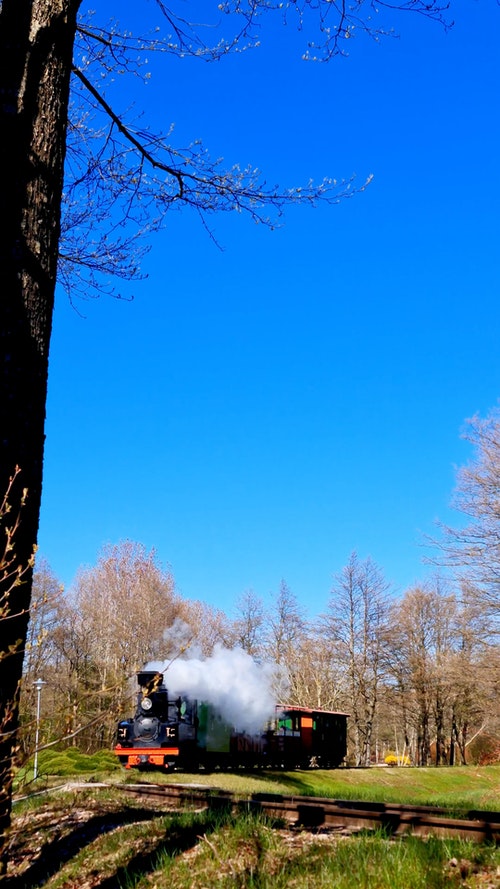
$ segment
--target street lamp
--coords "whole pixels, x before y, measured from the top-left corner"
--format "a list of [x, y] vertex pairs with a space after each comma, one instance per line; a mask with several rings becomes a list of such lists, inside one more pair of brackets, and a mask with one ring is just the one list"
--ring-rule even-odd
[[38, 775], [38, 753], [39, 735], [40, 713], [41, 694], [42, 688], [46, 683], [39, 677], [33, 684], [37, 692], [37, 700], [36, 723], [35, 743], [34, 766], [34, 780], [36, 780]]

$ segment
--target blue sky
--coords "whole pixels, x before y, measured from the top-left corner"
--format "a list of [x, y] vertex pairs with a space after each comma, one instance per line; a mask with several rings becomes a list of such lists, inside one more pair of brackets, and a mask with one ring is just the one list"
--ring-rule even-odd
[[[499, 78], [500, 11], [493, 1], [452, 4], [450, 32], [415, 15], [390, 15], [400, 37], [376, 43], [361, 37], [349, 42], [350, 57], [316, 65], [300, 61], [303, 36], [271, 19], [263, 23], [261, 48], [211, 66], [186, 60], [152, 59], [152, 82], [136, 98], [154, 127], [174, 123], [180, 144], [201, 137], [213, 154], [262, 168], [268, 181], [290, 186], [325, 177], [375, 176], [368, 190], [334, 207], [290, 208], [282, 227], [273, 232], [238, 215], [213, 218], [212, 227], [223, 250], [216, 247], [194, 214], [174, 212], [143, 263], [149, 278], [124, 289], [135, 296], [133, 303], [106, 299], [81, 304], [82, 318], [58, 292], [51, 352], [44, 487], [38, 548], [67, 587], [81, 565], [94, 564], [101, 545], [130, 538], [155, 548], [162, 563], [171, 565], [180, 593], [231, 611], [238, 596], [250, 587], [265, 598], [283, 579], [314, 614], [324, 609], [333, 578], [355, 548], [361, 557], [372, 556], [399, 592], [424, 576], [422, 533], [432, 533], [435, 519], [459, 521], [449, 509], [455, 467], [471, 456], [460, 435], [465, 418], [495, 406], [500, 393], [499, 320]], [[125, 28], [149, 22], [153, 2], [96, 2], [98, 21], [117, 15]], [[128, 106], [131, 88], [117, 80], [115, 103]]]

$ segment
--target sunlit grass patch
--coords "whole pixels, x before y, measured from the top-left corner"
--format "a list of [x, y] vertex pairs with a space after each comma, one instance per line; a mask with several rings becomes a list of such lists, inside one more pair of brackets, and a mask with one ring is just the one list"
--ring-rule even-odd
[[102, 750], [92, 754], [84, 754], [77, 748], [71, 747], [64, 750], [49, 749], [40, 751], [37, 763], [37, 778], [35, 783], [34, 772], [34, 761], [31, 757], [17, 772], [14, 779], [14, 793], [20, 793], [26, 788], [40, 787], [52, 782], [54, 778], [68, 778], [99, 781], [105, 781], [112, 775], [121, 774], [121, 766], [116, 757], [110, 751]]
[[143, 823], [126, 825], [104, 834], [84, 846], [53, 876], [44, 884], [51, 889], [57, 889], [69, 885], [81, 885], [99, 876], [99, 882], [105, 879], [114, 877], [121, 872], [126, 874], [130, 861], [137, 855], [144, 859], [152, 854], [165, 835], [166, 819], [155, 819]]
[[467, 862], [467, 875], [473, 877], [475, 867], [481, 864], [485, 866], [484, 856], [490, 857], [490, 867], [495, 868], [494, 856], [468, 843], [447, 844], [439, 840], [424, 841], [418, 838], [390, 841], [381, 836], [370, 837], [364, 836], [337, 842], [334, 849], [318, 846], [290, 862], [282, 879], [274, 882], [277, 889], [287, 886], [319, 888], [325, 886], [342, 889], [416, 889], [449, 889], [453, 885], [474, 885], [461, 882], [462, 876], [458, 867], [451, 867], [450, 861]]
[[154, 874], [146, 875], [133, 885], [140, 889], [145, 889], [153, 883], [159, 889], [169, 887], [181, 889], [193, 886], [199, 887], [218, 886], [222, 887], [274, 885], [273, 879], [285, 866], [290, 852], [266, 817], [246, 814], [231, 819], [229, 823], [222, 824], [218, 830], [200, 832], [196, 846], [179, 856], [163, 854], [159, 856]]
[[454, 887], [476, 887], [475, 874], [478, 869], [489, 867], [493, 878], [500, 859], [499, 853], [494, 849], [461, 842], [447, 843], [440, 840], [412, 838], [392, 841], [382, 835], [349, 837], [315, 836], [274, 830], [265, 819], [244, 817], [210, 835], [200, 835], [198, 845], [183, 855], [163, 855], [157, 859], [155, 871], [126, 886], [144, 889], [152, 884], [158, 889], [190, 889], [194, 887], [238, 887], [252, 889], [285, 889], [289, 887], [355, 889], [450, 889]]
[[240, 771], [189, 774], [180, 772], [168, 774], [152, 772], [145, 775], [129, 771], [123, 779], [129, 784], [145, 779], [152, 782], [188, 784], [193, 783], [234, 792], [243, 796], [261, 792], [307, 795], [341, 799], [443, 806], [455, 811], [473, 809], [500, 810], [500, 766], [483, 767], [425, 768], [390, 768], [315, 770], [289, 772], [268, 770], [249, 772]]
[[500, 766], [478, 767], [435, 768], [351, 769], [286, 773], [277, 777], [280, 784], [287, 783], [288, 792], [342, 799], [441, 806], [456, 810], [481, 809], [500, 810]]

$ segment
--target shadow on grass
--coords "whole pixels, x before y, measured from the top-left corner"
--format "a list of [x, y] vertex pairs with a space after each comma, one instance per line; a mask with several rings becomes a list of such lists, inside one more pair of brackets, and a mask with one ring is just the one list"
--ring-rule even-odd
[[273, 772], [253, 773], [252, 776], [255, 780], [260, 780], [267, 786], [273, 783], [286, 786], [285, 794], [292, 794], [295, 792], [301, 795], [318, 795], [317, 792], [310, 782], [310, 772], [300, 772]]
[[150, 809], [129, 808], [121, 810], [94, 816], [65, 835], [49, 841], [42, 846], [39, 855], [36, 859], [23, 874], [6, 878], [3, 885], [11, 889], [28, 889], [41, 885], [58, 871], [62, 865], [73, 858], [80, 851], [100, 836], [110, 832], [121, 826], [165, 816], [165, 811], [154, 811]]
[[[38, 857], [25, 872], [18, 876], [8, 877], [2, 885], [9, 889], [32, 889], [43, 884], [83, 849], [104, 834], [126, 825], [168, 817], [168, 812], [148, 809], [126, 809], [93, 817], [66, 835], [44, 844]], [[160, 856], [180, 854], [197, 844], [200, 834], [209, 833], [221, 827], [231, 819], [231, 808], [225, 801], [217, 800], [204, 813], [193, 814], [191, 822], [186, 824], [186, 815], [173, 816], [166, 835], [146, 852], [140, 852], [112, 875], [99, 880], [98, 873], [94, 872], [92, 885], [99, 889], [120, 889], [124, 886], [133, 886], [137, 878], [155, 870]]]
[[118, 869], [116, 873], [96, 884], [96, 889], [121, 889], [134, 885], [138, 879], [157, 870], [160, 858], [166, 856], [170, 857], [184, 853], [198, 844], [201, 836], [214, 832], [233, 820], [230, 807], [222, 808], [218, 806], [194, 816], [192, 824], [171, 824], [166, 835], [156, 843], [155, 847], [146, 853], [139, 853], [124, 866]]

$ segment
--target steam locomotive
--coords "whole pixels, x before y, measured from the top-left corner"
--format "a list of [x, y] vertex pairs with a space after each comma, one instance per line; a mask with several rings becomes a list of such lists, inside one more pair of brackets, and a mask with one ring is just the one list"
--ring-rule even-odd
[[142, 671], [137, 674], [139, 688], [135, 717], [120, 721], [117, 731], [117, 740], [114, 752], [125, 767], [180, 769], [190, 772], [197, 769], [270, 767], [287, 769], [317, 767], [329, 769], [341, 766], [346, 754], [347, 714], [337, 712], [282, 705], [276, 705], [273, 716], [259, 733], [253, 734], [237, 730], [224, 719], [214, 705], [182, 696], [170, 700], [161, 672]]

